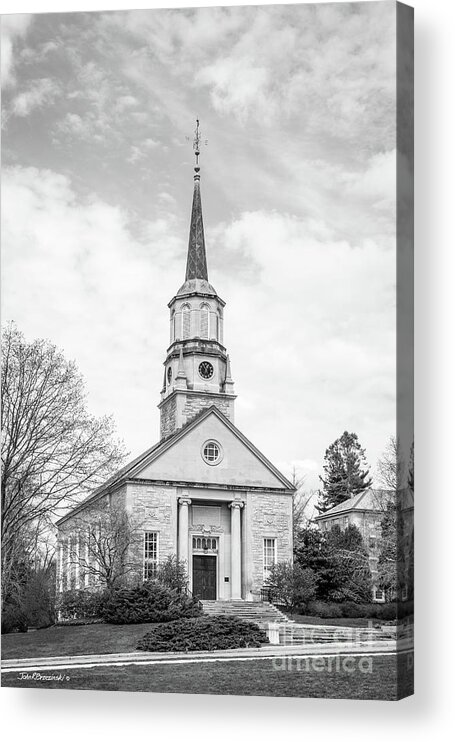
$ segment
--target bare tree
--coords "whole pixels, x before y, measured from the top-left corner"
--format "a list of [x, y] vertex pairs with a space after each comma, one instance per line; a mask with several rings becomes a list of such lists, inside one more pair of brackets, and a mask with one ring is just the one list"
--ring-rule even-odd
[[143, 530], [142, 524], [133, 521], [121, 505], [94, 505], [86, 510], [72, 522], [72, 534], [78, 537], [77, 549], [75, 546], [75, 539], [70, 539], [69, 564], [77, 565], [81, 576], [87, 575], [90, 584], [109, 588], [113, 588], [124, 582], [127, 577], [133, 574], [137, 575], [142, 566], [140, 560], [134, 558], [137, 547], [141, 545]]
[[3, 362], [1, 378], [2, 473], [1, 484], [1, 516], [3, 585], [2, 598], [8, 590], [8, 576], [15, 558], [23, 545], [21, 536], [30, 530], [41, 533], [62, 510], [77, 502], [118, 468], [125, 456], [123, 444], [114, 438], [114, 426], [111, 417], [94, 418], [86, 411], [86, 397], [83, 380], [74, 363], [68, 362], [57, 348], [47, 340], [38, 340], [28, 343], [12, 322], [3, 332]]
[[296, 489], [293, 499], [293, 517], [294, 537], [298, 534], [299, 530], [306, 526], [311, 519], [310, 514], [310, 506], [317, 493], [313, 490], [305, 491], [304, 486], [306, 477], [303, 475], [299, 475], [295, 466], [293, 468], [291, 477], [292, 483]]
[[401, 456], [400, 447], [396, 436], [391, 436], [387, 444], [383, 453], [379, 459], [377, 465], [377, 480], [379, 485], [384, 489], [396, 492], [402, 480], [403, 468], [403, 464]]

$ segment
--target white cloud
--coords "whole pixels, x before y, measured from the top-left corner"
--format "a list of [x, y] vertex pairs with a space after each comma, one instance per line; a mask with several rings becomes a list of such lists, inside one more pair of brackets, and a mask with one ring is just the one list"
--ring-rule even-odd
[[33, 18], [31, 14], [15, 14], [13, 15], [3, 15], [0, 20], [1, 28], [1, 71], [2, 87], [12, 86], [15, 82], [15, 76], [14, 71], [15, 59], [14, 54], [16, 42], [24, 38], [26, 35]]
[[[300, 460], [321, 461], [326, 447], [346, 429], [354, 429], [374, 460], [394, 425], [395, 407], [395, 252], [367, 239], [352, 243], [330, 239], [319, 223], [276, 212], [243, 213], [240, 218], [213, 233], [215, 257], [220, 256], [211, 274], [211, 280], [228, 302], [226, 310], [226, 342], [230, 350], [233, 372], [239, 395], [238, 414], [246, 431], [265, 453], [279, 452], [281, 460]], [[235, 270], [236, 261], [240, 266], [239, 256], [253, 264], [253, 271]], [[310, 468], [308, 475], [310, 486], [317, 486], [317, 477]], [[248, 407], [241, 405], [243, 396], [249, 401]]]
[[33, 168], [11, 168], [4, 171], [2, 194], [3, 205], [3, 317], [14, 319], [28, 337], [47, 337], [64, 349], [67, 357], [76, 359], [87, 380], [92, 408], [98, 413], [115, 413], [120, 434], [125, 435], [129, 447], [138, 452], [158, 437], [158, 415], [156, 409], [161, 381], [161, 365], [168, 342], [167, 303], [173, 290], [181, 281], [182, 267], [176, 257], [183, 253], [182, 243], [169, 230], [168, 222], [157, 220], [146, 225], [144, 242], [132, 237], [127, 214], [94, 196], [84, 201], [78, 200], [69, 180], [60, 174]]
[[[326, 447], [346, 428], [358, 433], [372, 464], [393, 430], [395, 410], [395, 216], [394, 3], [368, 3], [229, 8], [68, 15], [36, 18], [24, 44], [20, 33], [10, 42], [19, 89], [7, 89], [6, 106], [17, 93], [19, 111], [29, 111], [30, 125], [7, 130], [5, 153], [29, 165], [31, 127], [35, 152], [57, 172], [19, 167], [5, 173], [3, 258], [5, 318], [13, 315], [29, 336], [49, 336], [77, 360], [88, 380], [91, 402], [101, 412], [113, 411], [130, 448], [137, 450], [157, 439], [157, 404], [167, 335], [167, 302], [183, 280], [191, 194], [191, 147], [183, 144], [197, 114], [210, 144], [203, 160], [203, 198], [210, 278], [227, 302], [225, 328], [237, 390], [237, 424], [272, 460], [301, 463], [314, 487]], [[37, 81], [55, 79], [63, 92], [56, 105], [44, 108], [46, 93], [27, 98]]]
[[211, 88], [211, 97], [214, 108], [221, 114], [235, 112], [236, 116], [243, 120], [247, 116], [251, 108], [259, 109], [263, 112], [267, 111], [267, 88], [269, 81], [269, 72], [265, 68], [249, 64], [245, 58], [231, 58], [218, 59], [213, 65], [206, 66], [196, 74], [195, 80], [197, 84], [206, 85]]
[[139, 161], [144, 160], [149, 156], [149, 152], [161, 146], [160, 142], [156, 141], [151, 138], [147, 138], [140, 143], [131, 146], [129, 155], [126, 160], [132, 164], [133, 164]]
[[390, 218], [394, 220], [395, 212], [396, 188], [397, 153], [395, 149], [387, 152], [380, 152], [369, 158], [365, 170], [359, 174], [347, 174], [345, 178], [348, 192], [364, 201], [372, 200], [376, 208], [388, 211]]
[[[231, 355], [237, 394], [237, 424], [272, 460], [301, 462], [310, 486], [317, 486], [317, 470], [326, 447], [345, 429], [353, 429], [369, 452], [379, 453], [393, 426], [395, 410], [395, 362], [394, 251], [383, 249], [372, 241], [353, 244], [328, 239], [322, 225], [277, 212], [251, 212], [212, 231], [209, 249], [211, 280], [226, 300], [225, 341]], [[173, 221], [163, 217], [143, 225], [141, 240], [132, 236], [128, 214], [94, 196], [81, 202], [65, 176], [32, 168], [6, 169], [3, 188], [3, 306], [5, 319], [14, 318], [30, 337], [47, 336], [64, 348], [68, 356], [76, 358], [88, 381], [91, 400], [97, 412], [115, 412], [119, 429], [135, 452], [155, 441], [158, 433], [158, 414], [155, 409], [161, 382], [161, 365], [168, 342], [167, 302], [180, 284], [184, 269], [184, 234], [174, 233]], [[238, 253], [257, 267], [250, 275], [238, 270]]]
[[54, 80], [47, 78], [42, 78], [36, 80], [24, 91], [19, 94], [13, 99], [10, 111], [13, 114], [20, 117], [28, 116], [35, 108], [40, 108], [52, 103], [60, 92], [60, 86]]

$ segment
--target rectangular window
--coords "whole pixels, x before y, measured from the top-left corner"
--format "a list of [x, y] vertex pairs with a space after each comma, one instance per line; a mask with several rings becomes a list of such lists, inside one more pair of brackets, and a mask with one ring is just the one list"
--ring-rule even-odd
[[376, 537], [372, 536], [370, 536], [369, 539], [369, 546], [370, 550], [375, 550], [377, 546], [377, 542]]
[[150, 579], [156, 575], [158, 560], [158, 532], [144, 532], [144, 580]]
[[263, 542], [263, 576], [264, 582], [269, 578], [272, 566], [277, 563], [277, 559], [276, 538], [265, 538]]
[[375, 587], [373, 592], [374, 594], [374, 600], [379, 601], [384, 601], [384, 592], [381, 588]]
[[190, 337], [190, 306], [183, 308], [182, 313], [182, 336], [184, 340]]

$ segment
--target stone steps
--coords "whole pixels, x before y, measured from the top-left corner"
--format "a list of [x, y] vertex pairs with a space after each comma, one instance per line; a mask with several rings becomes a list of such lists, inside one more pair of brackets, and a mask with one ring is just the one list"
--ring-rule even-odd
[[373, 629], [369, 630], [345, 627], [340, 627], [335, 630], [318, 626], [310, 625], [304, 625], [296, 623], [289, 627], [280, 625], [279, 632], [280, 644], [291, 645], [295, 645], [327, 643], [355, 643], [369, 641], [382, 641], [388, 638], [382, 631]]
[[255, 623], [261, 627], [265, 627], [270, 623], [288, 624], [293, 623], [286, 615], [273, 605], [267, 602], [249, 602], [236, 600], [234, 601], [211, 601], [203, 600], [201, 602], [204, 612], [209, 615], [226, 615], [235, 616]]
[[290, 619], [275, 606], [267, 602], [225, 601], [201, 601], [205, 615], [231, 615], [255, 623], [261, 628], [267, 630], [270, 624], [275, 624], [278, 630], [279, 640], [280, 645], [293, 646], [317, 644], [325, 644], [378, 642], [389, 641], [392, 637], [392, 632], [388, 632], [381, 629], [353, 627], [333, 626], [314, 624], [300, 624]]

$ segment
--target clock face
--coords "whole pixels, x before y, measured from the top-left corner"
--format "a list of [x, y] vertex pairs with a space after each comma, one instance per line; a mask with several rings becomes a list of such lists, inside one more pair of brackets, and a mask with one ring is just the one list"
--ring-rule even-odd
[[169, 385], [171, 383], [172, 375], [172, 368], [170, 367], [168, 367], [167, 374], [167, 379]]
[[198, 368], [200, 376], [204, 379], [208, 379], [212, 378], [214, 371], [212, 364], [206, 361], [200, 363], [199, 368]]

